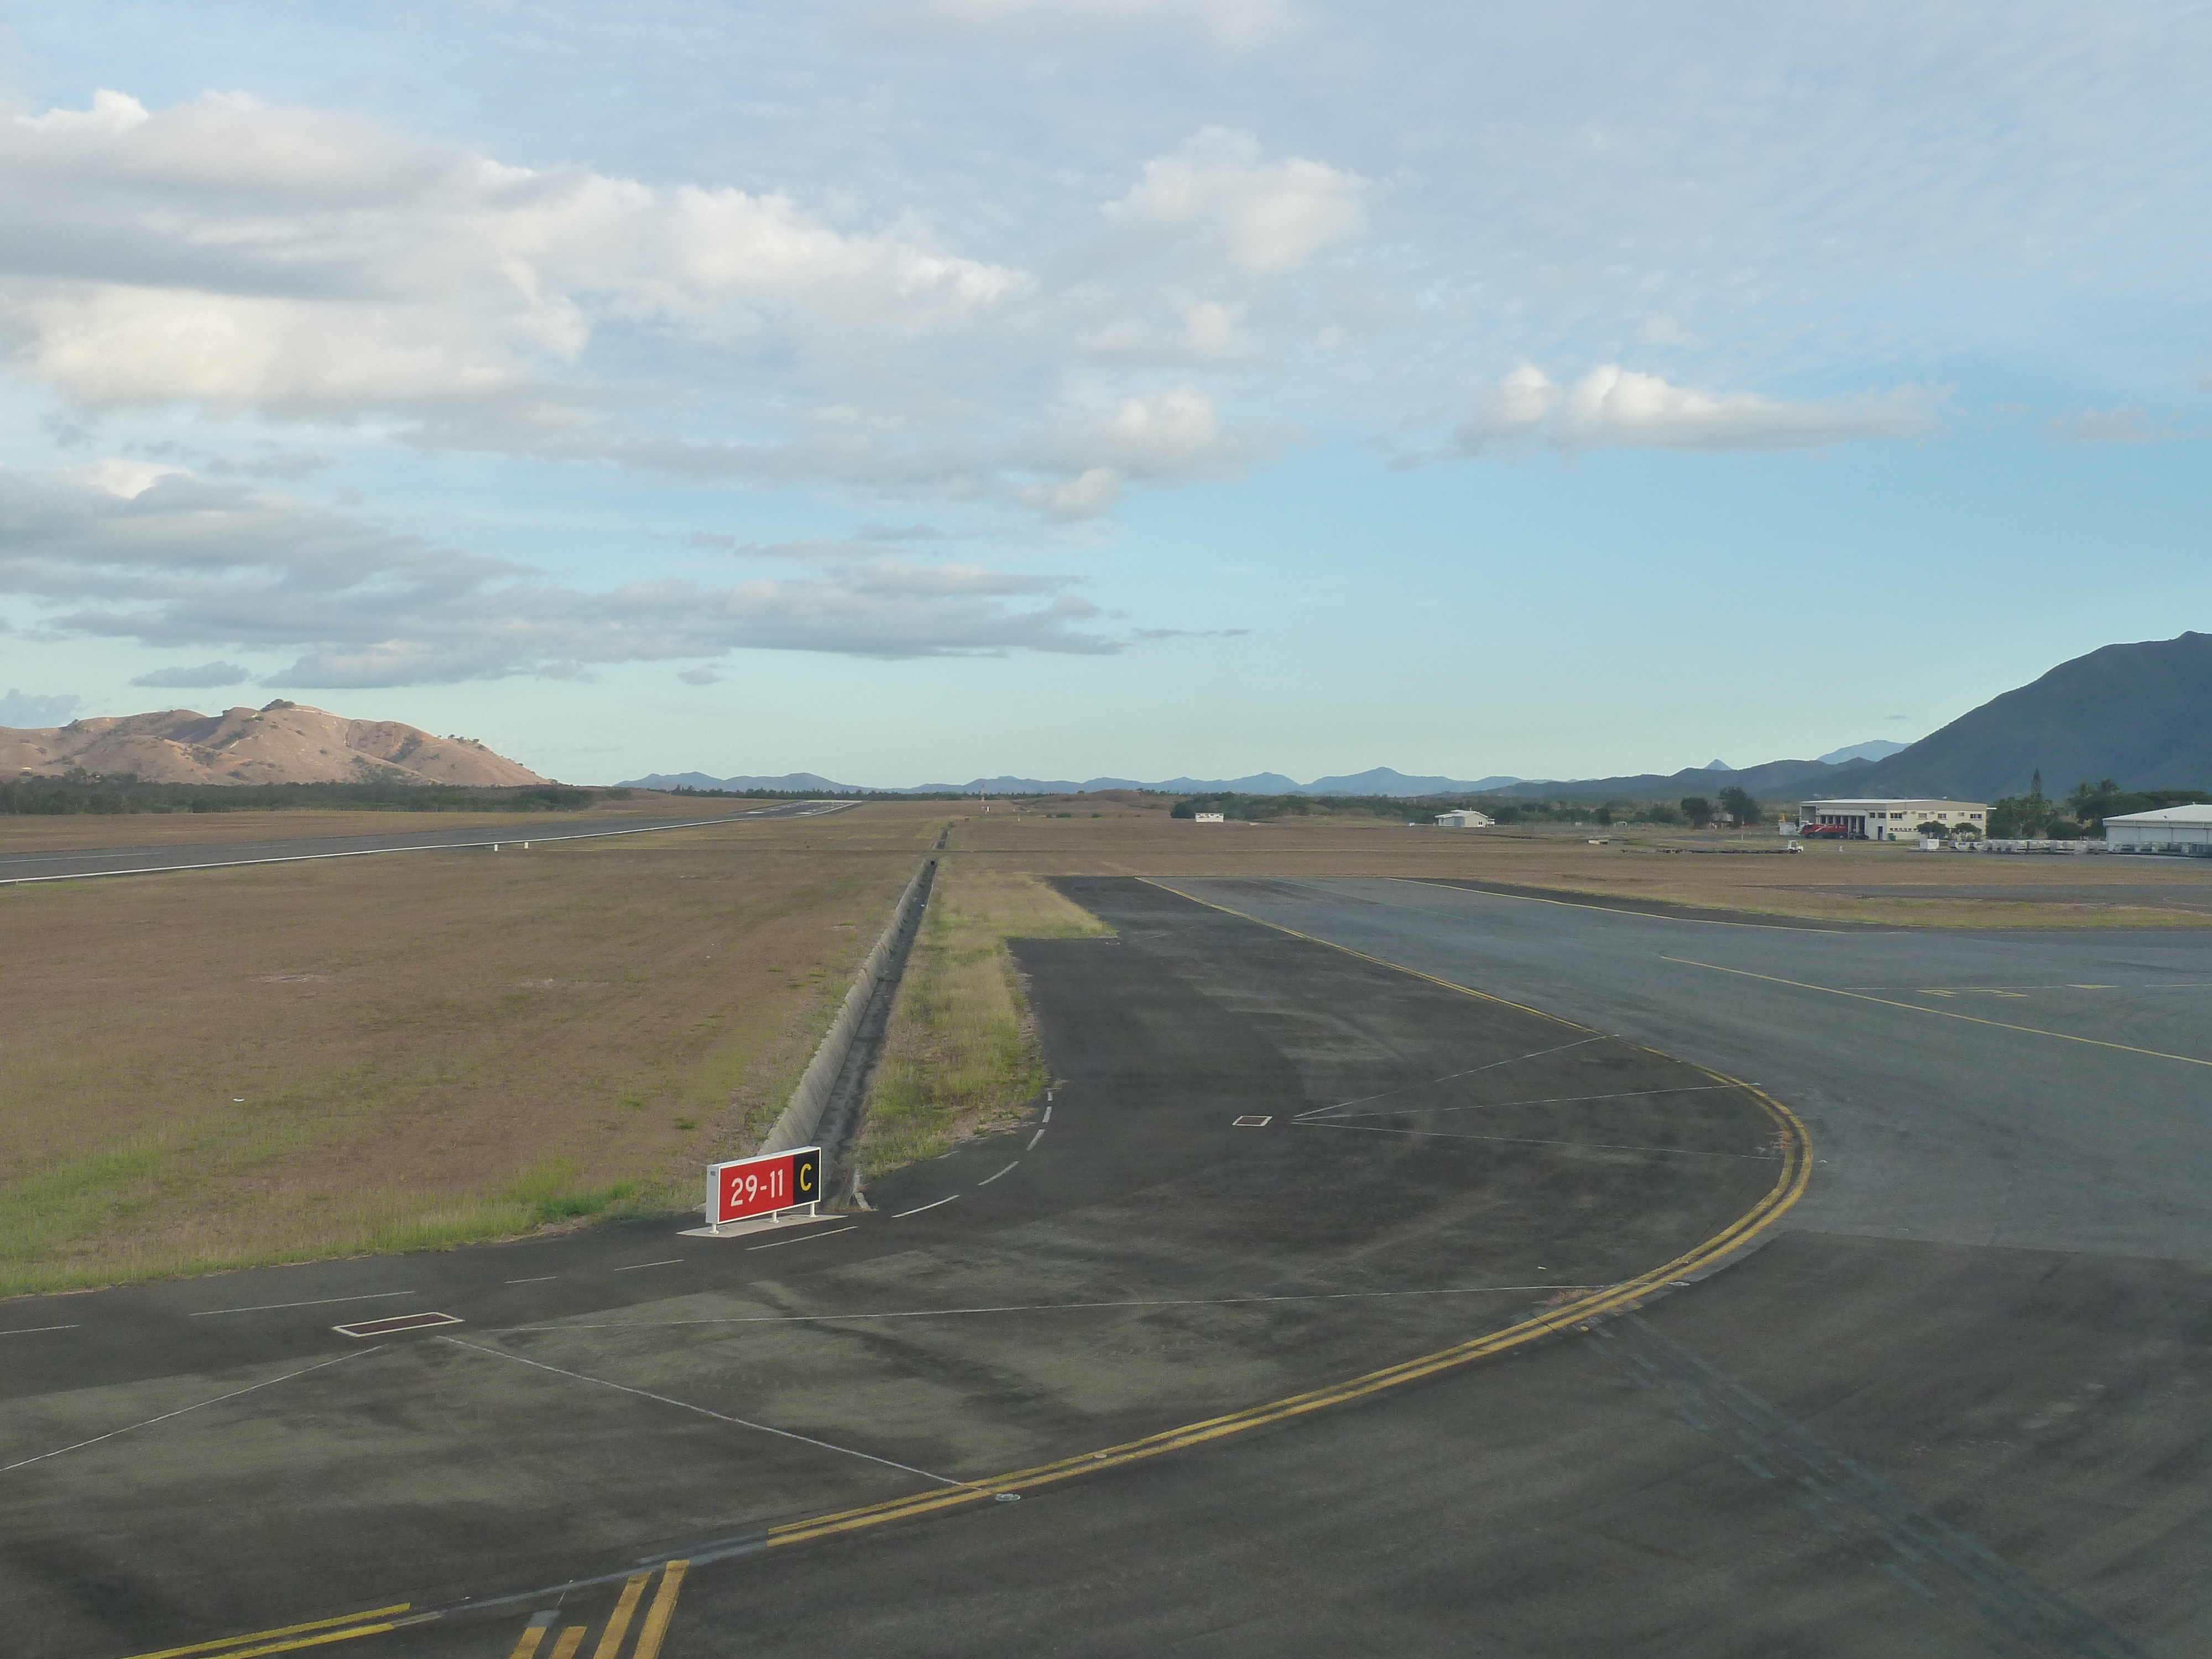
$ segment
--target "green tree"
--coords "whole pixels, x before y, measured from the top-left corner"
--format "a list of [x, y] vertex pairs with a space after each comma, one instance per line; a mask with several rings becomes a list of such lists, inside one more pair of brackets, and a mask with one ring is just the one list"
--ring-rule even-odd
[[1700, 796], [1681, 798], [1679, 803], [1680, 810], [1684, 817], [1693, 828], [1704, 828], [1711, 824], [1716, 815], [1715, 809], [1711, 800]]
[[1719, 798], [1719, 809], [1741, 827], [1762, 821], [1765, 815], [1759, 802], [1741, 786], [1732, 786], [1721, 791]]

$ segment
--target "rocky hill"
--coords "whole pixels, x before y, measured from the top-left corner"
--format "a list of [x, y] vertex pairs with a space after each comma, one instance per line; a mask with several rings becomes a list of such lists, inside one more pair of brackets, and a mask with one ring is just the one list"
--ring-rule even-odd
[[0, 776], [59, 775], [76, 770], [106, 775], [132, 774], [151, 783], [243, 784], [379, 781], [504, 787], [548, 781], [472, 739], [441, 738], [402, 723], [353, 720], [280, 699], [258, 710], [240, 706], [212, 717], [187, 709], [81, 720], [56, 728], [0, 728]]

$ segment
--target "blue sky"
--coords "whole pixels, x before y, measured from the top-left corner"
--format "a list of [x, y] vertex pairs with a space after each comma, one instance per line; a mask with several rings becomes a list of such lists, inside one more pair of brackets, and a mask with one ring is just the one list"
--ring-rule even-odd
[[564, 779], [812, 769], [854, 781], [1358, 770], [1571, 776], [1809, 755], [1870, 738], [1911, 738], [2073, 654], [2212, 624], [2206, 436], [2212, 434], [2212, 10], [2200, 5], [1329, 7], [1292, 0], [859, 0], [847, 5], [96, 4], [0, 7], [0, 724], [284, 697], [475, 737]]

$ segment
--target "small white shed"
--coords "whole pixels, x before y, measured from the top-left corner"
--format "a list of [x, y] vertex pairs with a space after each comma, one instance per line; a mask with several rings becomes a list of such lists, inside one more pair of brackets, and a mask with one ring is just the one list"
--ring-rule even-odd
[[1438, 827], [1460, 828], [1488, 827], [1492, 825], [1493, 820], [1486, 814], [1469, 809], [1448, 811], [1438, 815], [1433, 820]]

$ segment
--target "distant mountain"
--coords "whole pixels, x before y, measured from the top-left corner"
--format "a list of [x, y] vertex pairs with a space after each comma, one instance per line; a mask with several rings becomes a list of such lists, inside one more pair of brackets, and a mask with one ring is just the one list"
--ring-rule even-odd
[[2002, 694], [1857, 775], [1851, 784], [1856, 793], [1990, 800], [2025, 793], [2039, 768], [2046, 793], [2057, 799], [2079, 781], [2112, 777], [2125, 789], [2212, 787], [2212, 635], [2188, 632], [2171, 640], [2112, 645], [2060, 665], [2027, 686]]
[[1419, 796], [1486, 793], [1518, 783], [1515, 777], [1492, 776], [1470, 781], [1411, 776], [1386, 767], [1358, 774], [1322, 778], [1304, 785], [1284, 775], [1269, 772], [1227, 780], [1201, 780], [1188, 777], [1148, 781], [1115, 777], [1095, 777], [1082, 781], [1001, 776], [972, 779], [964, 783], [937, 783], [885, 787], [842, 784], [808, 772], [770, 777], [741, 776], [717, 779], [699, 772], [650, 775], [625, 781], [625, 787], [669, 789], [689, 787], [697, 789], [816, 791], [827, 794], [868, 793], [928, 794], [987, 793], [993, 795], [1090, 793], [1114, 790], [1145, 790], [1182, 794], [1213, 793]]
[[1778, 799], [1811, 791], [1832, 793], [1845, 788], [1857, 790], [1869, 764], [1857, 760], [1834, 766], [1818, 761], [1784, 760], [1740, 769], [1705, 768], [1686, 769], [1670, 775], [1645, 774], [1594, 779], [1524, 781], [1494, 793], [1515, 797], [1575, 799], [1672, 799], [1693, 794], [1714, 799], [1723, 788], [1742, 787], [1760, 799]]
[[1907, 744], [1887, 740], [1871, 740], [1832, 751], [1817, 757], [1822, 763], [1835, 764], [1855, 759], [1877, 761], [1902, 751]]
[[798, 793], [863, 793], [855, 786], [838, 783], [812, 773], [797, 773], [778, 776], [738, 776], [719, 779], [695, 771], [672, 775], [657, 774], [626, 781], [622, 787], [670, 790], [683, 788], [738, 791], [765, 790]]
[[52, 728], [0, 728], [0, 775], [59, 775], [74, 769], [104, 775], [133, 774], [150, 783], [226, 784], [391, 781], [501, 787], [542, 783], [548, 781], [471, 738], [441, 738], [403, 723], [354, 720], [280, 699], [258, 710], [241, 706], [211, 717], [188, 709], [83, 720]]
[[1735, 769], [1722, 760], [1717, 758], [1707, 763], [1703, 770], [1717, 773], [1731, 772]]

